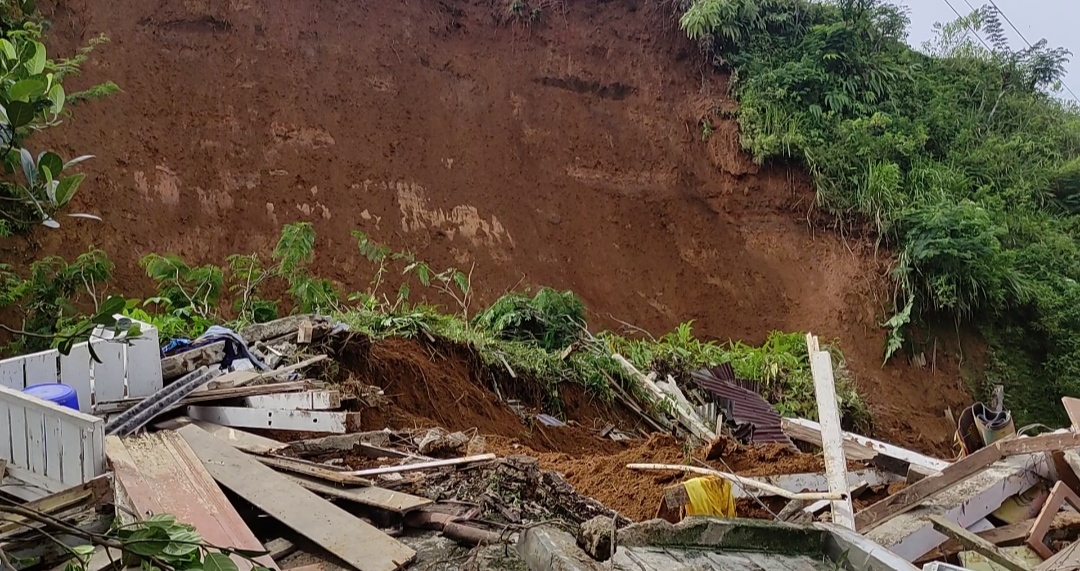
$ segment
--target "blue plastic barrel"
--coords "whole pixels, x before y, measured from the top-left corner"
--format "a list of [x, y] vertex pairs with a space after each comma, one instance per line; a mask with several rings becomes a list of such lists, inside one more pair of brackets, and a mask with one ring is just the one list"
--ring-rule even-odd
[[25, 388], [23, 392], [44, 400], [79, 411], [78, 395], [72, 387], [59, 383], [46, 383], [29, 386]]

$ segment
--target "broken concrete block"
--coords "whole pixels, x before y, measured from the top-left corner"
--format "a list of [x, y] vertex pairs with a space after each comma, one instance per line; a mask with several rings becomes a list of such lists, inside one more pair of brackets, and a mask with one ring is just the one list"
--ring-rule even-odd
[[598, 561], [606, 561], [611, 557], [613, 549], [612, 540], [616, 530], [612, 518], [603, 516], [597, 516], [582, 524], [578, 537], [577, 543], [585, 552]]
[[606, 571], [605, 567], [588, 557], [585, 552], [578, 548], [574, 536], [568, 532], [556, 527], [546, 525], [531, 528], [520, 535], [516, 548], [530, 570], [537, 571]]

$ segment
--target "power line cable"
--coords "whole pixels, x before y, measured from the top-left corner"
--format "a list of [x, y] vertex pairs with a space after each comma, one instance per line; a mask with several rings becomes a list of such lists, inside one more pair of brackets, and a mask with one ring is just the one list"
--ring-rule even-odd
[[[994, 0], [988, 0], [990, 4], [1019, 36], [1029, 48], [1033, 49], [1033, 46], [1018, 28], [999, 7]], [[1080, 99], [1065, 82], [1063, 78], [1060, 82], [1062, 86], [1072, 97], [1077, 103], [1080, 103]]]
[[[977, 38], [988, 51], [993, 52], [993, 50], [979, 35], [971, 26], [965, 23], [965, 28], [973, 35]], [[944, 1], [954, 13], [957, 17], [957, 18], [962, 20], [964, 16], [961, 15], [959, 11], [955, 8], [949, 0], [944, 0]]]

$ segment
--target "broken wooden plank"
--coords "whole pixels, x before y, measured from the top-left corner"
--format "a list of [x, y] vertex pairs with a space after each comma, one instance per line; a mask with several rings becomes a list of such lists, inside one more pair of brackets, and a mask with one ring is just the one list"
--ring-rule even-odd
[[[102, 475], [83, 484], [66, 489], [27, 503], [22, 507], [46, 514], [53, 514], [80, 505], [100, 505], [111, 501], [112, 495], [112, 479], [107, 475]], [[12, 514], [4, 514], [0, 524], [0, 537], [22, 529], [26, 520], [23, 516]]]
[[[218, 401], [258, 395], [285, 393], [313, 389], [318, 386], [315, 382], [307, 380], [252, 386], [197, 391], [180, 401], [176, 406], [183, 406], [206, 402]], [[124, 411], [141, 402], [142, 398], [135, 398], [102, 403], [95, 405], [95, 413], [100, 414], [112, 414]]]
[[1036, 571], [1073, 571], [1080, 568], [1080, 541], [1075, 541], [1059, 551], [1059, 552], [1036, 567]]
[[[829, 507], [830, 501], [826, 500], [818, 500], [818, 501], [808, 505], [803, 508], [802, 511], [807, 514], [813, 516]], [[863, 493], [869, 488], [869, 484], [865, 481], [862, 481], [849, 488], [849, 495], [852, 499], [856, 498]]]
[[175, 430], [190, 424], [196, 425], [240, 450], [254, 454], [268, 454], [285, 449], [288, 445], [282, 442], [247, 432], [201, 420], [195, 420], [183, 416], [156, 424], [155, 428]]
[[998, 509], [1010, 497], [1026, 491], [1042, 482], [1049, 469], [1044, 455], [1037, 454], [1003, 459], [936, 493], [929, 499], [906, 512], [892, 517], [882, 524], [867, 532], [866, 536], [901, 557], [913, 561], [948, 541], [949, 537], [937, 531], [926, 518], [931, 514], [940, 515], [964, 528], [986, 529], [982, 520]]
[[285, 317], [265, 323], [256, 323], [246, 326], [239, 331], [240, 335], [249, 345], [259, 341], [264, 341], [296, 332], [302, 322], [319, 322], [320, 318], [311, 314], [299, 314]]
[[996, 446], [992, 445], [979, 450], [973, 454], [963, 458], [942, 470], [938, 475], [927, 477], [889, 497], [884, 499], [861, 511], [855, 516], [856, 530], [861, 534], [876, 527], [890, 518], [914, 508], [921, 502], [1003, 458], [1000, 451]]
[[255, 458], [263, 464], [281, 471], [290, 472], [344, 485], [372, 485], [371, 481], [358, 476], [352, 475], [345, 471], [335, 470], [323, 465], [307, 462], [303, 460], [277, 456], [259, 456]]
[[259, 409], [239, 407], [213, 406], [200, 406], [196, 405], [187, 407], [187, 416], [193, 419], [202, 420], [225, 426], [241, 428], [255, 428], [312, 432], [346, 433], [349, 426], [358, 425], [359, 413], [294, 410], [284, 409]]
[[264, 548], [268, 553], [270, 557], [276, 561], [280, 561], [285, 557], [297, 551], [298, 547], [292, 542], [284, 538], [277, 538], [264, 544]]
[[[1022, 544], [1027, 537], [1036, 519], [1032, 518], [1027, 520], [977, 533], [978, 536], [997, 546], [1013, 546]], [[1080, 534], [1080, 514], [1075, 512], [1061, 511], [1055, 515], [1048, 531], [1063, 531], [1070, 535]], [[930, 561], [943, 559], [954, 555], [967, 548], [955, 540], [949, 540], [948, 542], [920, 557], [914, 563], [918, 566]]]
[[855, 527], [854, 512], [846, 480], [847, 464], [842, 445], [843, 440], [830, 352], [819, 350], [817, 338], [808, 332], [806, 337], [816, 396], [818, 415], [820, 420], [826, 471], [830, 492], [844, 495], [843, 499], [833, 501], [831, 505], [832, 519], [833, 523], [854, 531]]
[[971, 549], [985, 556], [995, 563], [1000, 565], [1011, 571], [1030, 571], [1025, 564], [1016, 560], [1004, 553], [994, 545], [977, 535], [958, 526], [954, 523], [936, 515], [933, 515], [929, 518], [936, 530], [956, 540]]
[[1062, 402], [1072, 426], [1072, 430], [1075, 431], [1080, 432], [1080, 399], [1072, 397], [1062, 397]]
[[494, 454], [483, 454], [481, 455], [471, 456], [460, 458], [440, 460], [411, 464], [391, 466], [385, 466], [376, 468], [346, 472], [346, 474], [357, 476], [370, 476], [382, 474], [397, 473], [432, 469], [469, 464], [494, 460], [498, 457]]
[[[857, 434], [846, 432], [842, 432], [845, 443], [845, 454], [853, 460], [871, 460], [878, 454], [884, 455], [933, 472], [939, 472], [952, 463], [931, 457]], [[800, 418], [783, 418], [782, 423], [783, 431], [791, 438], [821, 447], [821, 427], [820, 423]]]
[[[807, 443], [820, 448], [822, 444], [819, 424], [815, 423], [803, 425], [804, 419], [781, 418], [782, 431], [792, 440]], [[878, 455], [875, 451], [856, 442], [845, 438], [844, 445], [845, 456], [851, 461], [867, 462], [872, 460]], [[813, 421], [804, 421], [808, 424]]]
[[179, 378], [204, 366], [209, 366], [221, 362], [225, 357], [225, 341], [218, 341], [204, 346], [161, 359], [161, 368], [163, 381], [167, 383]]
[[244, 398], [244, 405], [248, 407], [261, 408], [293, 409], [304, 410], [334, 410], [340, 408], [342, 400], [339, 392], [335, 390], [326, 390], [322, 391], [310, 391], [272, 395], [261, 395]]
[[[107, 455], [114, 473], [117, 505], [126, 507], [132, 513], [120, 512], [117, 516], [126, 524], [132, 519], [132, 514], [137, 514], [136, 519], [142, 519], [150, 515], [165, 513], [174, 515], [179, 521], [192, 525], [205, 541], [214, 545], [257, 551], [262, 551], [262, 545], [237, 513], [186, 441], [174, 431], [162, 431], [124, 439], [114, 436], [105, 437]], [[251, 561], [234, 554], [231, 559], [243, 570], [252, 568]], [[268, 556], [255, 558], [259, 564], [273, 569], [277, 566]]]
[[194, 425], [188, 425], [177, 432], [186, 440], [209, 472], [219, 483], [247, 501], [360, 571], [394, 571], [408, 564], [415, 556], [415, 551], [274, 471]]
[[341, 499], [397, 513], [405, 513], [433, 503], [428, 499], [404, 493], [373, 486], [353, 487], [342, 487], [330, 485], [308, 477], [293, 475], [288, 475], [289, 478], [307, 489], [320, 495]]
[[297, 344], [310, 344], [313, 338], [313, 324], [308, 320], [300, 322], [297, 332], [297, 338], [296, 340]]
[[252, 375], [237, 376], [231, 379], [220, 379], [214, 382], [214, 388], [235, 388], [262, 380], [278, 378], [320, 362], [329, 358], [326, 354], [313, 357], [294, 364], [267, 371]]
[[1003, 456], [1010, 456], [1027, 454], [1039, 452], [1045, 452], [1080, 447], [1080, 434], [1072, 432], [1064, 432], [1060, 433], [1052, 433], [1031, 437], [1025, 437], [1007, 438], [996, 443]]
[[1026, 544], [1044, 559], [1050, 559], [1055, 553], [1045, 544], [1044, 540], [1056, 515], [1063, 504], [1067, 503], [1080, 512], [1080, 497], [1060, 480], [1053, 487], [1049, 497], [1042, 506], [1030, 529]]
[[353, 433], [341, 435], [331, 435], [319, 438], [295, 441], [288, 444], [288, 452], [301, 457], [352, 451], [358, 447], [369, 457], [396, 457], [405, 458], [417, 456], [383, 447], [387, 444], [392, 433], [383, 430], [370, 432]]

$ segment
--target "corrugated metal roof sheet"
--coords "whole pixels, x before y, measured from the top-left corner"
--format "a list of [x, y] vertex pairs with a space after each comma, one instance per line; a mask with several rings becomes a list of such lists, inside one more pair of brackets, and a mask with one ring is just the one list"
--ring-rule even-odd
[[[737, 380], [730, 364], [726, 363], [717, 367], [699, 370], [691, 375], [693, 380], [705, 390], [719, 398], [726, 399], [732, 403], [732, 413], [736, 422], [747, 422], [754, 425], [753, 442], [760, 444], [779, 443], [795, 449], [794, 444], [782, 430], [781, 417], [774, 407], [763, 398], [758, 391], [758, 382]], [[748, 390], [751, 386], [756, 390]]]

